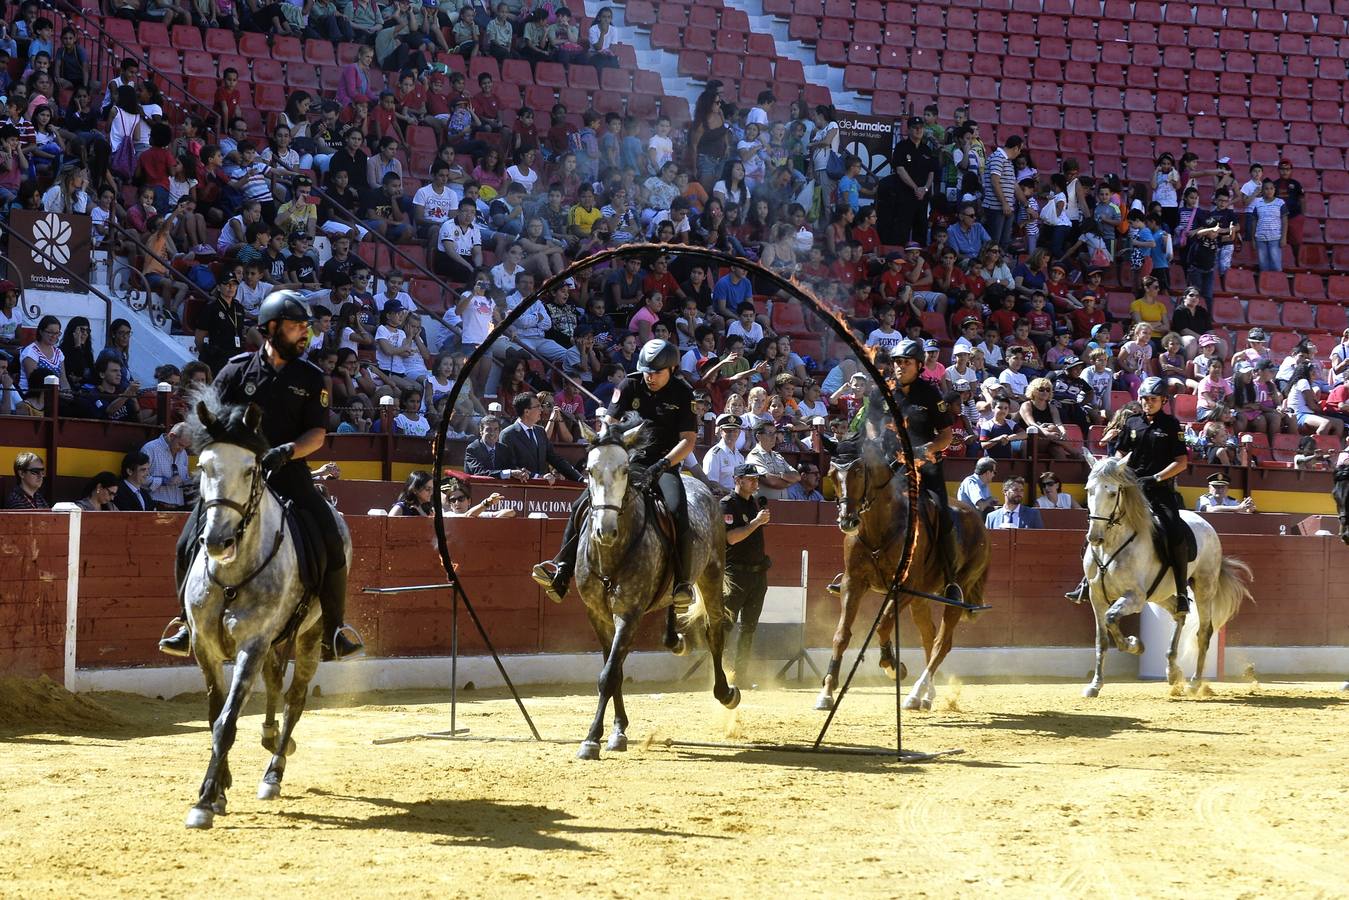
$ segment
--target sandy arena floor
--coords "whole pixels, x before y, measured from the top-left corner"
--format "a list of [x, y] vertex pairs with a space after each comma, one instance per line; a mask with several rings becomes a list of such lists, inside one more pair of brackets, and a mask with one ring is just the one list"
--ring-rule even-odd
[[[229, 815], [208, 832], [189, 832], [181, 825], [209, 756], [200, 697], [164, 702], [119, 695], [73, 699], [55, 686], [0, 682], [0, 897], [165, 896], [635, 896], [1060, 896], [1315, 897], [1348, 895], [1349, 775], [1343, 745], [1349, 700], [1334, 683], [1220, 684], [1206, 700], [1172, 699], [1163, 684], [1109, 684], [1096, 702], [1080, 698], [1081, 684], [946, 685], [933, 712], [907, 714], [905, 744], [914, 749], [964, 748], [965, 754], [915, 766], [870, 757], [676, 749], [663, 740], [807, 742], [824, 716], [811, 709], [814, 689], [752, 691], [732, 714], [706, 694], [649, 686], [629, 687], [632, 749], [591, 764], [572, 758], [595, 702], [580, 688], [526, 698], [543, 735], [566, 743], [418, 741], [377, 747], [371, 740], [448, 727], [447, 697], [426, 692], [317, 699], [300, 726], [282, 798], [268, 806], [253, 796], [265, 763], [256, 711], [241, 721]], [[870, 685], [849, 696], [830, 738], [873, 746], [893, 740], [893, 692]], [[478, 691], [460, 707], [460, 723], [482, 737], [528, 734], [514, 704], [499, 693]]]

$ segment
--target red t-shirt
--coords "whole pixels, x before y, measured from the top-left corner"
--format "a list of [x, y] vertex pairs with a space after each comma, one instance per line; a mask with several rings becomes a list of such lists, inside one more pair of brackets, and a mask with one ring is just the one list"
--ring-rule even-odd
[[537, 149], [540, 143], [537, 127], [531, 124], [527, 125], [522, 119], [517, 118], [512, 127], [513, 132], [519, 137], [519, 147], [521, 151], [532, 148]]
[[988, 324], [996, 326], [1000, 336], [1005, 337], [1013, 332], [1015, 323], [1019, 317], [1015, 310], [1004, 309], [1000, 308], [989, 315], [987, 320]]
[[1052, 332], [1054, 322], [1053, 317], [1048, 311], [1044, 310], [1037, 311], [1031, 310], [1026, 313], [1025, 317], [1030, 323], [1032, 332]]
[[888, 298], [896, 298], [907, 284], [905, 273], [902, 268], [897, 270], [892, 268], [886, 271], [882, 276], [880, 281], [882, 295]]
[[649, 294], [658, 290], [666, 300], [666, 309], [670, 308], [671, 298], [675, 297], [680, 288], [678, 283], [667, 271], [664, 275], [658, 276], [649, 273], [644, 279], [642, 286], [643, 292]]
[[1105, 312], [1098, 308], [1089, 313], [1084, 309], [1074, 310], [1069, 315], [1074, 339], [1086, 339], [1090, 337], [1091, 330], [1094, 326], [1105, 322]]
[[493, 94], [486, 94], [480, 93], [472, 98], [470, 104], [481, 120], [495, 120], [499, 119], [500, 105], [498, 98]]
[[866, 276], [861, 261], [848, 263], [840, 259], [834, 262], [830, 268], [830, 274], [837, 280], [842, 282], [850, 287]]
[[959, 331], [964, 322], [971, 319], [978, 322], [982, 325], [983, 321], [982, 311], [978, 308], [962, 307], [955, 312], [952, 316], [951, 321], [952, 328]]
[[240, 92], [237, 87], [232, 90], [228, 90], [222, 85], [217, 88], [215, 96], [215, 107], [218, 108], [224, 103], [229, 119], [236, 117], [241, 103], [241, 97]]
[[874, 227], [865, 229], [854, 227], [852, 230], [852, 239], [860, 244], [864, 254], [874, 254], [880, 246], [880, 241], [878, 233]]
[[141, 153], [138, 163], [138, 169], [142, 176], [142, 183], [147, 186], [154, 186], [161, 187], [167, 190], [169, 186], [169, 178], [176, 160], [168, 149], [163, 147], [151, 147]]
[[428, 94], [425, 87], [415, 82], [413, 89], [405, 93], [400, 89], [394, 93], [398, 104], [405, 110], [421, 112], [428, 102]]
[[376, 136], [380, 138], [391, 136], [401, 141], [403, 137], [402, 131], [396, 116], [396, 111], [378, 107], [370, 112], [369, 117], [370, 124]]

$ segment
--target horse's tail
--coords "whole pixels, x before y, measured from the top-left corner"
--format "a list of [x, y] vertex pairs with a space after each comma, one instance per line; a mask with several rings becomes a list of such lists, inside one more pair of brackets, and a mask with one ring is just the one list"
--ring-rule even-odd
[[1214, 630], [1220, 629], [1236, 615], [1243, 601], [1251, 598], [1250, 585], [1253, 575], [1249, 566], [1238, 559], [1225, 555], [1221, 561], [1216, 587], [1210, 603], [1210, 618]]
[[695, 585], [694, 592], [694, 599], [686, 611], [679, 615], [679, 622], [682, 634], [703, 634], [709, 625], [709, 612], [701, 591]]

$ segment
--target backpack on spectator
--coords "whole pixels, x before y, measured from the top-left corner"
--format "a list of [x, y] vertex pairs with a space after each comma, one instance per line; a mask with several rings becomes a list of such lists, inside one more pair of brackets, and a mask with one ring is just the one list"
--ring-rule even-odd
[[[125, 131], [125, 136], [123, 142], [109, 157], [109, 169], [113, 175], [123, 181], [129, 181], [136, 175], [139, 153], [135, 148], [135, 135], [141, 124], [141, 117], [137, 114], [130, 129]], [[125, 115], [119, 110], [117, 115]]]
[[209, 294], [218, 285], [210, 268], [202, 264], [198, 263], [189, 268], [185, 275], [189, 281], [204, 292]]

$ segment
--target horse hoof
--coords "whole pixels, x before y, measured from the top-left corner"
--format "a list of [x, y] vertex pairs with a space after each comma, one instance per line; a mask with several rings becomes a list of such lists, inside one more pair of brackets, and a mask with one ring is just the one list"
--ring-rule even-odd
[[914, 697], [906, 697], [902, 704], [902, 708], [905, 710], [916, 710], [922, 708], [922, 701]]
[[196, 807], [190, 809], [185, 822], [185, 827], [193, 829], [208, 829], [212, 828], [215, 813], [211, 809]]
[[673, 655], [680, 656], [686, 655], [688, 648], [684, 638], [681, 634], [674, 645], [670, 647], [670, 651]]
[[931, 711], [933, 703], [932, 699], [925, 697], [921, 702], [920, 706], [921, 710], [926, 711]]
[[901, 661], [898, 666], [898, 678], [902, 680], [907, 677], [908, 673], [906, 665]]
[[723, 706], [728, 709], [733, 709], [737, 708], [741, 700], [741, 690], [737, 687], [733, 685], [729, 689], [729, 694], [727, 698], [721, 701]]
[[258, 800], [268, 801], [276, 799], [281, 795], [281, 787], [279, 783], [275, 783], [264, 780], [259, 785], [257, 795]]
[[1098, 697], [1100, 691], [1100, 687], [1095, 685], [1089, 685], [1083, 689], [1083, 698], [1094, 698]]
[[893, 665], [883, 661], [880, 666], [889, 678], [892, 681], [896, 680], [898, 676], [895, 668]]
[[217, 815], [223, 816], [227, 814], [227, 804], [225, 796], [221, 796], [220, 798], [212, 803], [212, 811]]
[[1349, 691], [1349, 681], [1345, 681], [1341, 686], [1340, 691]]
[[586, 740], [582, 742], [576, 756], [578, 759], [587, 760], [600, 760], [600, 747], [598, 742]]
[[610, 751], [623, 752], [627, 750], [628, 746], [628, 741], [626, 735], [620, 733], [616, 733], [610, 737], [606, 745], [606, 749]]
[[820, 711], [831, 711], [834, 706], [833, 698], [829, 694], [822, 693], [817, 699], [814, 709]]

